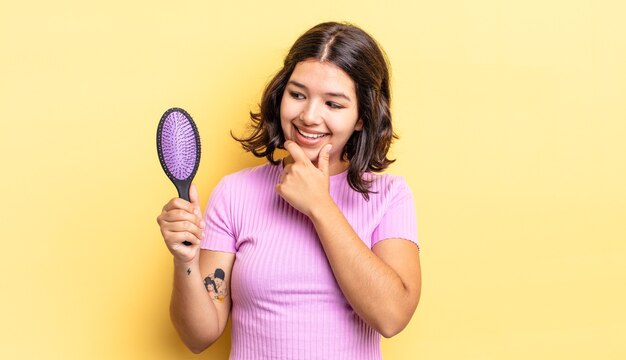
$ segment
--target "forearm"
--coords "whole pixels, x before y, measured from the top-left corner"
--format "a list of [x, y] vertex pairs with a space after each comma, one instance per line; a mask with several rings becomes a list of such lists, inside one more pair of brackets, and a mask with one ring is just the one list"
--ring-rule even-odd
[[312, 212], [311, 217], [336, 279], [345, 297], [359, 316], [380, 333], [387, 337], [393, 336], [406, 326], [415, 309], [416, 303], [411, 297], [411, 293], [397, 273], [370, 250], [362, 241], [335, 204], [331, 200], [319, 206]]
[[183, 341], [189, 349], [196, 353], [200, 352], [212, 344], [220, 336], [222, 327], [219, 323], [217, 311], [214, 304], [210, 299], [204, 286], [197, 261], [191, 264], [178, 263], [174, 261], [174, 281], [170, 306], [170, 315], [173, 323]]

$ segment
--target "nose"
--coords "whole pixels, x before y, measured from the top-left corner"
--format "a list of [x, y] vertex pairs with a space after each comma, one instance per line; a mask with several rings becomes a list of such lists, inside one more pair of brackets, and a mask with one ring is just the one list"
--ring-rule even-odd
[[306, 105], [302, 110], [300, 114], [300, 119], [304, 125], [309, 126], [313, 126], [318, 125], [322, 122], [322, 118], [321, 109], [324, 109], [315, 101], [309, 101]]

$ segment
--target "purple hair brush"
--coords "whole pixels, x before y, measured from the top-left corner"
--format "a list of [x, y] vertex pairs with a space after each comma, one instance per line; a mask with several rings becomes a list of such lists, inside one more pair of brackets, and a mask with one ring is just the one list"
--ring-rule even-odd
[[[189, 191], [191, 184], [199, 166], [201, 152], [200, 137], [196, 126], [190, 115], [184, 110], [180, 108], [171, 108], [164, 113], [159, 122], [157, 132], [157, 151], [161, 165], [166, 174], [176, 187], [180, 198], [190, 201], [189, 195]], [[183, 243], [190, 245], [187, 241]]]

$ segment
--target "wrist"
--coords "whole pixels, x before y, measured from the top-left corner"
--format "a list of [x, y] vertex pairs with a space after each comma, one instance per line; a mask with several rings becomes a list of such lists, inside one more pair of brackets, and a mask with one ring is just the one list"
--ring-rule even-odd
[[184, 260], [174, 257], [174, 266], [175, 270], [185, 270], [191, 269], [191, 270], [199, 268], [199, 264], [198, 257], [195, 257], [191, 260]]
[[339, 210], [333, 199], [329, 195], [321, 201], [316, 202], [316, 205], [311, 208], [309, 216], [312, 222], [316, 222], [322, 220], [327, 216], [335, 216], [335, 212]]

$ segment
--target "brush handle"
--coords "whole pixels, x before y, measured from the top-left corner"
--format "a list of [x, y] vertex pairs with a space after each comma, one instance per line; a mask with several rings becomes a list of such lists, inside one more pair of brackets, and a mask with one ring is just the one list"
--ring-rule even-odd
[[[189, 190], [191, 185], [192, 179], [189, 179], [185, 181], [179, 181], [181, 180], [174, 181], [174, 183], [177, 189], [180, 198], [181, 198], [189, 202], [190, 202]], [[192, 244], [188, 241], [184, 241], [183, 244], [187, 246], [189, 246]]]
[[189, 181], [183, 181], [185, 182], [177, 181], [176, 184], [175, 183], [178, 193], [179, 197], [189, 202], [190, 202], [190, 198], [189, 194], [191, 182], [191, 178]]

